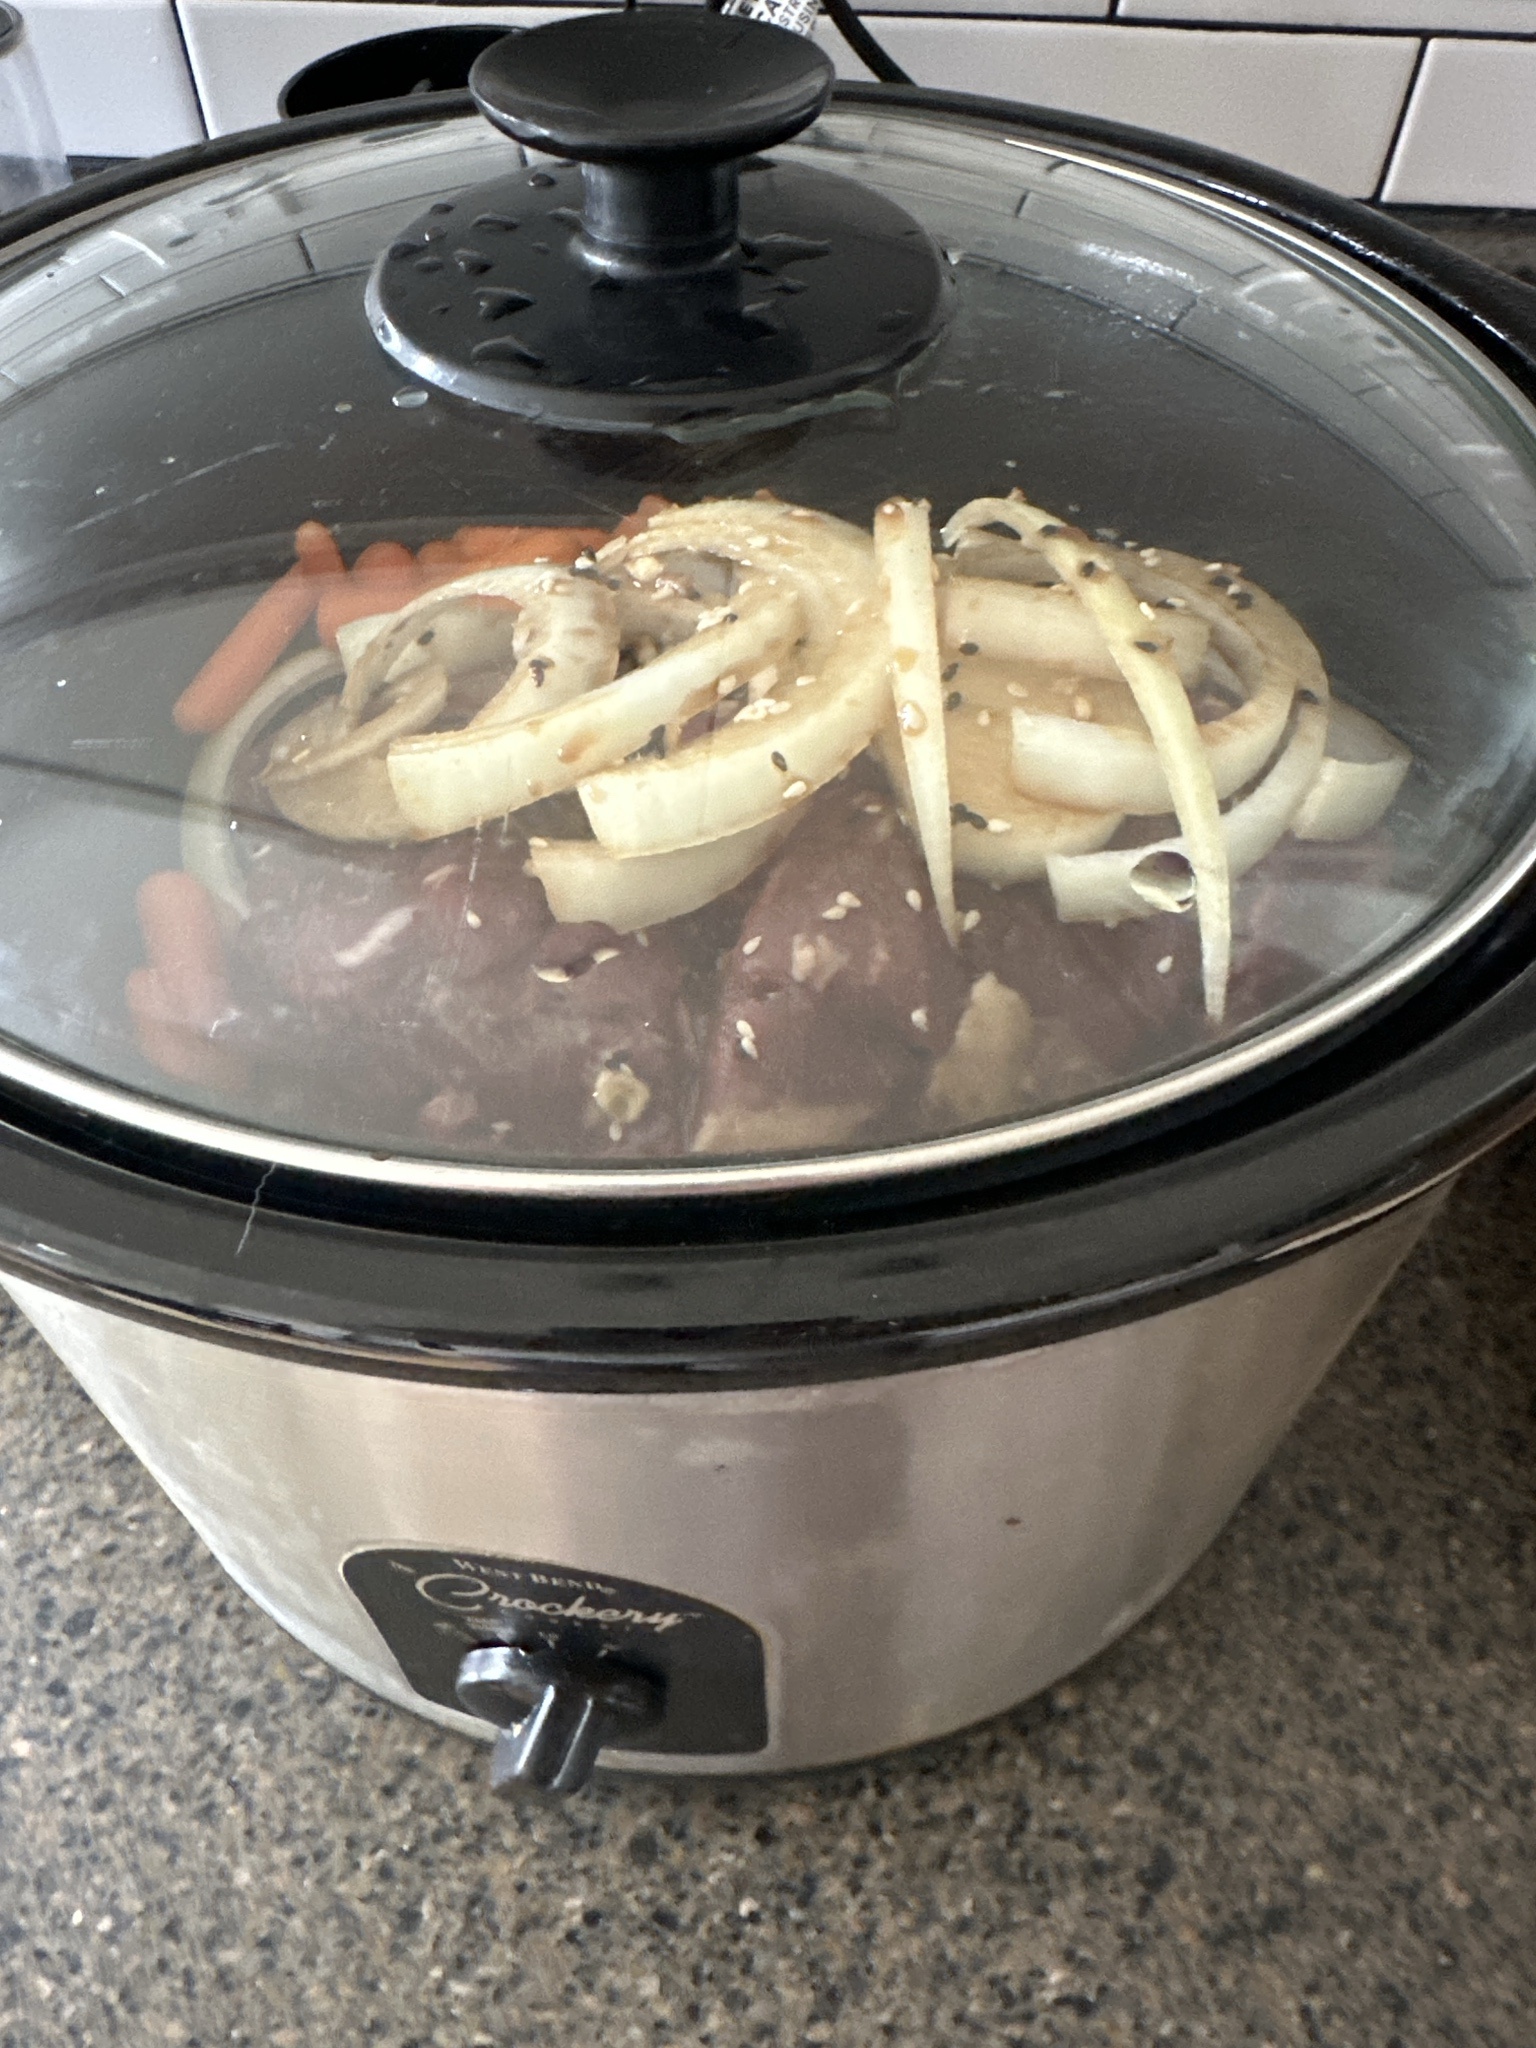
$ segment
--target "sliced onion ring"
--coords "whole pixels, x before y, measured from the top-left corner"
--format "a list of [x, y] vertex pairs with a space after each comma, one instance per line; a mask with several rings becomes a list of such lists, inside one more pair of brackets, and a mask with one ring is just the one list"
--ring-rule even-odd
[[[1105, 845], [1122, 822], [1122, 813], [1046, 804], [1020, 793], [1010, 774], [1008, 668], [978, 660], [969, 667], [961, 703], [944, 713], [952, 806], [951, 842], [955, 871], [1002, 887], [1044, 876], [1049, 855], [1094, 851]], [[881, 760], [903, 809], [910, 815], [910, 795], [903, 754], [889, 723], [877, 738]]]
[[747, 716], [661, 760], [647, 760], [588, 777], [578, 786], [593, 830], [603, 844], [624, 857], [691, 846], [767, 821], [841, 771], [870, 742], [888, 701], [886, 636], [880, 614], [871, 536], [829, 514], [771, 499], [737, 499], [664, 509], [605, 561], [633, 560], [638, 570], [649, 558], [680, 550], [728, 561], [750, 580], [766, 576], [796, 589], [804, 608], [805, 642], [795, 655], [791, 681], [755, 700]]
[[[944, 644], [951, 653], [962, 649], [995, 658], [1048, 663], [1094, 676], [1117, 677], [1121, 674], [1098, 621], [1071, 589], [955, 574], [942, 585], [938, 599]], [[1158, 636], [1167, 640], [1175, 663], [1186, 685], [1196, 680], [1211, 636], [1209, 622], [1191, 613], [1171, 614], [1157, 623]]]
[[[448, 622], [465, 609], [464, 600], [474, 598], [504, 599], [520, 607], [555, 573], [548, 565], [526, 565], [478, 570], [426, 592], [386, 617], [379, 631], [359, 648], [356, 634], [347, 639], [349, 654], [344, 699], [345, 709], [354, 716], [360, 714], [372, 693], [393, 673], [397, 663], [425, 628]], [[338, 644], [344, 630], [338, 629]]]
[[722, 729], [667, 757], [605, 771], [580, 782], [579, 793], [595, 836], [616, 855], [629, 856], [697, 845], [782, 815], [836, 775], [869, 744], [889, 705], [888, 644], [884, 622], [872, 600], [865, 600], [848, 620], [818, 669], [749, 706], [783, 705], [776, 716], [738, 717]]
[[805, 603], [809, 631], [814, 644], [830, 645], [852, 606], [876, 595], [873, 546], [870, 534], [834, 516], [805, 507], [764, 499], [727, 499], [662, 510], [637, 534], [625, 542], [621, 554], [635, 561], [673, 550], [691, 551], [729, 561], [749, 575], [765, 574], [793, 583]]
[[952, 944], [957, 936], [948, 760], [928, 502], [890, 499], [877, 508], [873, 528], [876, 565], [881, 581], [890, 645], [890, 681], [911, 809], [941, 923]]
[[[1023, 705], [1013, 709], [1012, 775], [1019, 788], [1045, 801], [1110, 804], [1135, 815], [1161, 815], [1173, 808], [1167, 776], [1146, 727], [1072, 718]], [[1288, 721], [1296, 681], [1288, 668], [1265, 665], [1256, 688], [1230, 712], [1197, 728], [1219, 799], [1226, 799], [1251, 782], [1274, 752]], [[1219, 653], [1207, 656], [1206, 674], [1223, 672], [1243, 689], [1243, 683]]]
[[1315, 779], [1290, 825], [1295, 838], [1313, 841], [1341, 841], [1356, 838], [1371, 830], [1390, 807], [1412, 763], [1411, 751], [1391, 733], [1357, 709], [1336, 699], [1332, 702], [1324, 756]]
[[475, 728], [513, 721], [556, 707], [615, 680], [620, 647], [617, 611], [612, 591], [596, 578], [555, 575], [529, 596], [518, 618], [514, 640], [515, 668], [505, 685], [469, 722]]
[[[325, 837], [345, 841], [393, 842], [412, 837], [410, 826], [395, 801], [386, 764], [386, 751], [393, 740], [428, 726], [440, 713], [449, 695], [449, 678], [440, 667], [410, 671], [403, 679], [388, 686], [389, 703], [371, 718], [350, 728], [339, 697], [303, 715], [274, 739], [273, 760], [262, 778], [275, 806], [288, 821]], [[304, 743], [301, 755], [286, 761], [280, 756], [289, 736]]]
[[181, 826], [183, 868], [200, 880], [226, 911], [243, 922], [250, 908], [231, 845], [228, 779], [246, 743], [289, 704], [325, 684], [342, 679], [342, 661], [326, 648], [299, 653], [276, 666], [242, 708], [201, 747], [188, 777]]
[[689, 913], [718, 898], [745, 880], [787, 835], [795, 821], [793, 816], [773, 819], [740, 833], [684, 849], [621, 860], [593, 841], [559, 841], [531, 847], [527, 867], [543, 885], [552, 915], [561, 923], [601, 923], [622, 934], [643, 929]]
[[[744, 585], [733, 598], [731, 614], [625, 676], [552, 711], [515, 722], [419, 736], [397, 743], [387, 757], [396, 800], [420, 837], [433, 837], [464, 829], [576, 785], [583, 776], [642, 748], [658, 726], [670, 726], [691, 714], [725, 674], [759, 663], [767, 645], [793, 642], [800, 629], [801, 605], [795, 590], [761, 577]], [[617, 850], [650, 851], [655, 847], [641, 845]]]
[[1000, 522], [1040, 547], [1061, 577], [1069, 582], [1095, 617], [1118, 667], [1133, 691], [1167, 775], [1174, 811], [1185, 834], [1200, 926], [1205, 1006], [1213, 1021], [1224, 1015], [1231, 948], [1231, 904], [1226, 848], [1216, 792], [1194, 715], [1164, 635], [1141, 613], [1137, 597], [1109, 559], [1111, 551], [1014, 494], [1008, 499], [977, 499], [961, 509], [945, 528], [946, 543], [967, 529]]
[[[1049, 859], [1045, 867], [1059, 917], [1064, 921], [1112, 924], [1157, 913], [1186, 911], [1196, 899], [1193, 867], [1185, 838], [1175, 837], [1140, 846]], [[1299, 705], [1291, 737], [1261, 782], [1220, 818], [1230, 875], [1240, 876], [1271, 851], [1285, 833], [1314, 780], [1322, 760], [1329, 710], [1308, 694]]]

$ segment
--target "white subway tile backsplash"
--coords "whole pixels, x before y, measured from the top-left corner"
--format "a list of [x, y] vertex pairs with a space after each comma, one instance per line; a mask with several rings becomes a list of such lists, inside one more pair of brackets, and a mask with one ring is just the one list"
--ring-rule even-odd
[[1463, 35], [1536, 33], [1536, 0], [1119, 0], [1118, 18], [1213, 24], [1233, 24], [1272, 27], [1323, 27], [1389, 32], [1445, 30]]
[[[1299, 36], [1099, 24], [888, 18], [880, 23], [881, 40], [917, 82], [1111, 118], [1228, 150], [1351, 195], [1370, 195], [1380, 176], [1419, 48], [1407, 37]], [[858, 76], [860, 68], [832, 34], [824, 42], [846, 72]]]
[[854, 0], [860, 15], [876, 16], [905, 13], [942, 16], [948, 14], [998, 16], [1016, 19], [1106, 19], [1111, 12], [1112, 0], [868, 0], [866, 5]]
[[415, 0], [180, 0], [179, 14], [209, 133], [220, 134], [277, 120], [277, 94], [292, 75], [314, 60], [354, 43], [403, 30], [461, 22], [476, 24], [505, 20], [509, 25], [533, 26], [574, 10], [567, 7], [415, 4]]
[[[1424, 34], [1432, 36], [1383, 191], [1388, 199], [1433, 204], [1536, 205], [1536, 0], [864, 0], [877, 32], [919, 83], [1112, 118], [1233, 151], [1355, 196], [1377, 190]], [[477, 0], [439, 5], [432, 0], [26, 0], [26, 9], [68, 149], [75, 154], [143, 154], [275, 119], [278, 90], [302, 66], [349, 44], [404, 29], [456, 22], [533, 26], [591, 0], [549, 5]], [[846, 76], [864, 74], [825, 20], [818, 34]]]
[[204, 128], [171, 0], [22, 0], [26, 23], [65, 150], [72, 155], [143, 155], [178, 148], [203, 138]]
[[1536, 207], [1536, 43], [1435, 39], [1427, 49], [1384, 187], [1382, 196], [1390, 202], [1446, 205]]

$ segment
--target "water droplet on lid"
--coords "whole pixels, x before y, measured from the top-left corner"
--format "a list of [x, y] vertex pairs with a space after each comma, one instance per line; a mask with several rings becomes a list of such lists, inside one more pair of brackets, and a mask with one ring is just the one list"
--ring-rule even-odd
[[406, 387], [392, 394], [391, 404], [400, 409], [417, 409], [426, 405], [429, 399], [429, 392], [416, 387]]

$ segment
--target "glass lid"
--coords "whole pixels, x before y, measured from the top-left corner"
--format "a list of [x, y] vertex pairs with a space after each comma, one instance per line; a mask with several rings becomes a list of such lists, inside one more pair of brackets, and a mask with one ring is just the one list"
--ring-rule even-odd
[[[1525, 402], [1448, 328], [1364, 269], [1196, 190], [945, 111], [836, 103], [741, 186], [842, 181], [851, 219], [897, 218], [940, 281], [883, 363], [796, 352], [801, 291], [835, 329], [810, 232], [744, 235], [748, 281], [674, 381], [635, 377], [638, 411], [604, 415], [600, 350], [528, 342], [499, 251], [580, 236], [578, 173], [461, 114], [306, 142], [113, 202], [18, 251], [0, 281], [0, 1074], [103, 1116], [257, 1157], [439, 1187], [654, 1191], [844, 1179], [1025, 1149], [1187, 1099], [1324, 1038], [1450, 951], [1531, 863], [1536, 444]], [[457, 384], [419, 333], [437, 283], [471, 326], [453, 346], [512, 395]], [[618, 262], [589, 281], [608, 340], [690, 282], [632, 287]], [[763, 394], [741, 370], [742, 319], [771, 330]], [[408, 271], [416, 340], [391, 329], [389, 264]], [[714, 374], [723, 400], [685, 403]]]

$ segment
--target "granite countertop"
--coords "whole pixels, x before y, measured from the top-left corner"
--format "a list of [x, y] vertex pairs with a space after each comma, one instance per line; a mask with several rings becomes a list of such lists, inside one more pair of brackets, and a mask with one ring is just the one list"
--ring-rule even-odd
[[[1048, 1696], [953, 1739], [853, 1769], [737, 1784], [607, 1780], [567, 1807], [500, 1806], [486, 1794], [482, 1749], [381, 1704], [318, 1664], [237, 1592], [19, 1316], [0, 1335], [0, 2048], [375, 2044], [382, 2048], [936, 2048], [1212, 2042], [1218, 2048], [1529, 2048], [1536, 1984], [1536, 1135], [1474, 1168], [1210, 1553], [1147, 1622]], [[1471, 225], [1513, 269], [1536, 244], [1519, 221]]]

